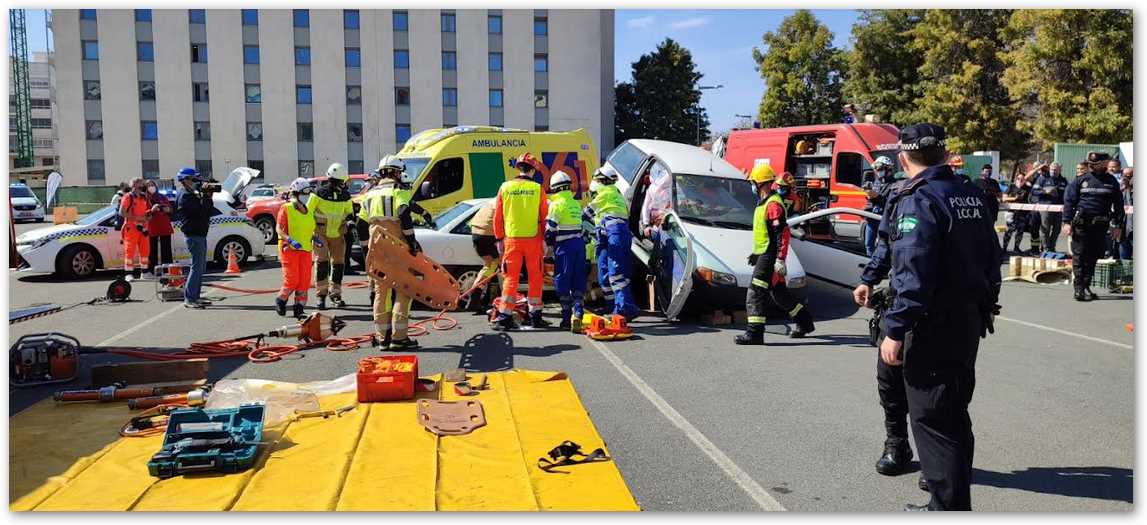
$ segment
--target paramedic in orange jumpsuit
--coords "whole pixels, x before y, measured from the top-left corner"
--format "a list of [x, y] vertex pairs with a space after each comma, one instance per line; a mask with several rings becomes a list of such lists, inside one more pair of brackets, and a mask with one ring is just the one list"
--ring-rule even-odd
[[532, 155], [524, 153], [513, 162], [519, 172], [517, 177], [501, 185], [495, 202], [494, 229], [496, 238], [505, 242], [502, 266], [504, 281], [498, 315], [493, 324], [494, 330], [509, 330], [517, 327], [512, 314], [523, 263], [528, 274], [528, 285], [529, 325], [533, 328], [543, 328], [547, 324], [542, 318], [543, 259], [544, 251], [544, 222], [548, 211], [547, 200], [543, 186], [534, 180], [534, 174], [538, 163]]
[[[124, 248], [124, 273], [130, 275], [129, 280], [139, 279], [141, 269], [148, 267], [148, 261], [150, 249], [147, 227], [150, 220], [149, 214], [151, 203], [146, 192], [144, 178], [136, 178], [132, 180], [131, 192], [121, 199], [119, 212], [124, 219], [122, 230], [122, 237]], [[138, 256], [139, 264], [134, 264]]]
[[306, 317], [304, 312], [308, 292], [311, 285], [311, 272], [313, 241], [316, 229], [314, 209], [304, 204], [303, 197], [311, 191], [307, 179], [299, 178], [290, 184], [288, 201], [281, 206], [277, 216], [277, 230], [279, 241], [279, 255], [283, 276], [283, 284], [275, 301], [277, 313], [285, 317], [288, 297], [294, 296], [293, 315], [297, 318]]

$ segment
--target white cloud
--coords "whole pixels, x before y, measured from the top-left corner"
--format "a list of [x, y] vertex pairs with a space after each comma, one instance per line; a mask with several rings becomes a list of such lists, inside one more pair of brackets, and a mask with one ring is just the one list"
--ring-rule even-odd
[[655, 20], [655, 16], [646, 16], [628, 20], [626, 23], [627, 27], [633, 29], [646, 29], [652, 26]]
[[674, 22], [670, 24], [669, 28], [676, 30], [698, 28], [707, 25], [710, 21], [710, 19], [706, 17], [695, 17]]

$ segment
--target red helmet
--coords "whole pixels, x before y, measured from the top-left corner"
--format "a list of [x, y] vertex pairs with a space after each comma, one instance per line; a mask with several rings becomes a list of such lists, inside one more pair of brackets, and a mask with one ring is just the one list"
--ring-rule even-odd
[[528, 153], [524, 153], [515, 159], [514, 164], [515, 167], [519, 167], [523, 164], [528, 165], [532, 170], [537, 170], [539, 165], [537, 159], [527, 152]]
[[785, 186], [791, 188], [795, 186], [795, 180], [793, 175], [789, 172], [785, 171], [778, 177], [776, 179], [774, 183], [774, 187], [778, 187]]

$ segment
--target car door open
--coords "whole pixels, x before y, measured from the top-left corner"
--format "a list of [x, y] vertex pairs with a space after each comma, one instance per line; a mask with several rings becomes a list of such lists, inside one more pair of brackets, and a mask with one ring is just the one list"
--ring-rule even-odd
[[659, 307], [668, 319], [673, 320], [680, 314], [692, 289], [693, 275], [696, 269], [696, 258], [691, 237], [674, 212], [669, 212], [663, 218], [654, 248], [657, 256], [650, 259], [656, 261], [656, 267], [649, 270], [655, 276], [654, 291]]

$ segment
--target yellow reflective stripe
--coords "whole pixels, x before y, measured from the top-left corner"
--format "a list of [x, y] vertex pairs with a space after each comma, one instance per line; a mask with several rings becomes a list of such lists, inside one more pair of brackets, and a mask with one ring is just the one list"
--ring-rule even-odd
[[765, 316], [747, 316], [747, 322], [751, 324], [764, 324], [767, 320]]
[[767, 282], [764, 281], [760, 279], [754, 278], [753, 277], [752, 281], [752, 285], [767, 289], [769, 287]]
[[794, 308], [787, 312], [791, 316], [795, 316], [796, 314], [800, 312], [803, 307], [803, 305], [799, 303], [794, 307]]

